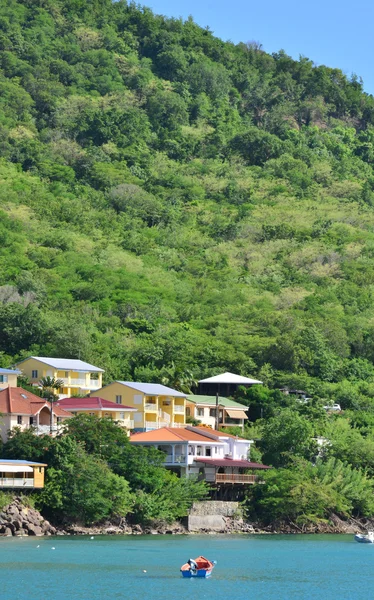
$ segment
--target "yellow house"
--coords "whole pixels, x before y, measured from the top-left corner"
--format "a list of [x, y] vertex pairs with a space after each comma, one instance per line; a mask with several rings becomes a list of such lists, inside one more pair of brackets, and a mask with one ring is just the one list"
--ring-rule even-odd
[[167, 387], [160, 384], [135, 382], [121, 381], [116, 381], [100, 389], [96, 394], [92, 393], [91, 396], [97, 396], [114, 402], [119, 405], [123, 404], [127, 406], [133, 407], [138, 411], [134, 413], [134, 431], [146, 431], [163, 427], [181, 427], [185, 426], [185, 409], [186, 395], [173, 389]]
[[0, 368], [0, 390], [5, 389], [8, 387], [17, 387], [17, 376], [21, 374], [21, 371], [17, 370]]
[[100, 418], [110, 418], [117, 422], [120, 426], [124, 427], [128, 430], [134, 430], [134, 413], [138, 411], [133, 407], [116, 404], [116, 403], [97, 396], [90, 396], [92, 397], [78, 398], [74, 398], [72, 397], [59, 400], [56, 405], [73, 414], [86, 414]]
[[22, 460], [18, 460], [0, 459], [0, 489], [5, 488], [44, 488], [44, 475], [46, 464], [42, 463], [38, 463]]
[[86, 395], [90, 392], [96, 391], [102, 387], [102, 376], [103, 370], [95, 366], [80, 360], [74, 359], [67, 359], [31, 356], [16, 364], [21, 370], [23, 375], [27, 376], [31, 384], [38, 386], [40, 379], [48, 376], [63, 381], [63, 387], [60, 389], [59, 398], [69, 397], [79, 395]]

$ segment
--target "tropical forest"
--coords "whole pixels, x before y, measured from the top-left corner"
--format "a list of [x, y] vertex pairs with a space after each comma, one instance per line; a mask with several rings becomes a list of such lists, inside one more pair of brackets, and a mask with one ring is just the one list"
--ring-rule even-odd
[[[311, 57], [290, 58], [282, 49], [269, 55], [257, 41], [225, 42], [193, 21], [157, 15], [144, 6], [120, 0], [2, 0], [0, 7], [0, 365], [7, 368], [30, 355], [79, 358], [105, 369], [105, 383], [115, 380], [159, 382], [184, 391], [199, 379], [227, 371], [260, 379], [264, 385], [241, 390], [235, 399], [248, 407], [249, 422], [244, 435], [254, 441], [252, 458], [274, 467], [264, 475], [265, 485], [253, 486], [245, 504], [249, 516], [266, 523], [287, 518], [300, 525], [327, 519], [332, 511], [344, 517], [374, 515], [374, 100], [358, 75], [314, 63]], [[118, 443], [107, 442], [110, 455], [103, 457], [97, 437], [95, 444], [87, 433], [107, 425], [76, 419], [65, 438], [32, 443], [29, 433], [15, 433], [4, 446], [3, 455], [24, 458], [44, 460], [52, 465], [39, 505], [46, 510], [76, 510], [87, 523], [117, 511], [138, 511], [140, 519], [180, 517], [180, 507], [206, 493], [201, 483], [184, 483], [164, 474], [155, 450], [149, 462], [144, 451], [136, 453], [122, 439], [123, 449], [118, 456]], [[87, 500], [95, 496], [89, 488], [83, 509], [63, 477], [64, 454], [89, 469], [98, 469], [105, 489], [117, 489], [121, 507], [106, 506], [108, 494], [104, 492], [97, 511]], [[164, 486], [176, 487], [162, 498], [176, 498], [172, 509], [153, 505]], [[307, 402], [281, 390], [302, 390]]]

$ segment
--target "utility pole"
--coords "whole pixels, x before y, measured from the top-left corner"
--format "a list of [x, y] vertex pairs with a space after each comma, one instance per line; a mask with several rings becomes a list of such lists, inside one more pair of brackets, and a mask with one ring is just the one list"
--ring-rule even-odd
[[217, 390], [216, 395], [216, 404], [215, 421], [215, 429], [218, 430], [219, 424], [219, 393]]

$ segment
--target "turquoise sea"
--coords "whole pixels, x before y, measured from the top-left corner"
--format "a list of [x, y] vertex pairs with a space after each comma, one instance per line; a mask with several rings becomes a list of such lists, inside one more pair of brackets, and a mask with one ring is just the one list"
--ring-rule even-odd
[[[0, 538], [0, 600], [157, 600], [181, 600], [318, 599], [357, 600], [374, 598], [374, 546], [355, 543], [352, 536], [318, 535], [307, 536], [257, 535], [247, 536], [97, 536], [93, 539], [86, 537]], [[218, 561], [211, 579], [203, 580], [180, 578], [179, 567], [189, 558], [201, 554]]]

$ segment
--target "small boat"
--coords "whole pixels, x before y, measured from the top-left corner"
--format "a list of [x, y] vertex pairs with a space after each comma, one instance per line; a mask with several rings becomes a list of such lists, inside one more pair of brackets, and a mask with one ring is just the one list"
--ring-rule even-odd
[[374, 543], [374, 531], [368, 531], [368, 534], [366, 535], [360, 534], [356, 534], [354, 537], [354, 538], [357, 542], [364, 543]]
[[182, 566], [180, 570], [183, 577], [188, 578], [196, 577], [205, 578], [210, 577], [213, 569], [216, 564], [216, 561], [211, 561], [202, 556], [200, 556], [194, 559], [190, 559]]

